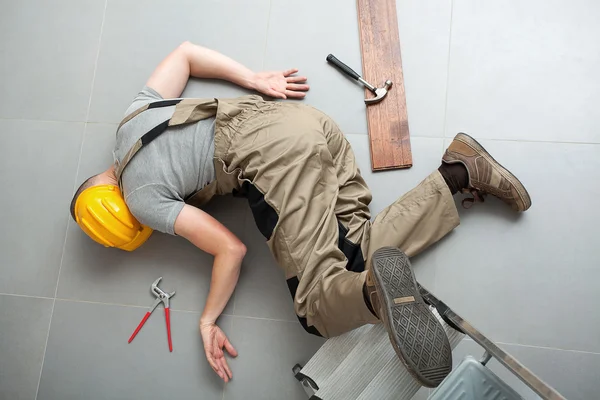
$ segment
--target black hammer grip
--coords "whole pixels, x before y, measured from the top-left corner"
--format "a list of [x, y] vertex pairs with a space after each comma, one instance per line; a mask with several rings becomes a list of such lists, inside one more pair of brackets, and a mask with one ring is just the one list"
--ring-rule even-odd
[[361, 76], [358, 74], [352, 69], [338, 59], [333, 55], [329, 54], [326, 59], [329, 63], [333, 64], [339, 70], [352, 78], [356, 80]]

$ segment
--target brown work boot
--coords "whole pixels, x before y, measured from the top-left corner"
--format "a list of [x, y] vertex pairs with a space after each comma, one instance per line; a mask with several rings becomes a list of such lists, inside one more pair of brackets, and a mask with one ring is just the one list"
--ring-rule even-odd
[[463, 206], [467, 202], [482, 201], [485, 194], [492, 194], [511, 206], [515, 211], [526, 211], [531, 205], [531, 198], [522, 183], [509, 171], [499, 163], [472, 137], [464, 133], [458, 133], [446, 151], [442, 159], [443, 163], [451, 164], [460, 163], [465, 166], [468, 173], [468, 187], [462, 188], [463, 192], [473, 194], [473, 199], [464, 199]]
[[388, 333], [392, 345], [398, 356], [412, 376], [423, 385], [429, 387], [437, 387], [452, 369], [452, 353], [449, 341], [442, 325], [423, 300], [413, 273], [409, 258], [400, 250], [393, 247], [384, 247], [377, 250], [373, 255], [370, 268], [367, 273], [366, 286], [369, 299], [376, 314], [382, 321]]

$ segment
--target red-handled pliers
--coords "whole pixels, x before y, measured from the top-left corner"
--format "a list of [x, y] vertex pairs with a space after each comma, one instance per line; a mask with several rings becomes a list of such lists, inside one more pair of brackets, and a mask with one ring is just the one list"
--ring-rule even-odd
[[156, 307], [162, 302], [164, 305], [166, 322], [168, 341], [169, 349], [172, 353], [172, 344], [171, 335], [170, 320], [169, 299], [175, 295], [175, 291], [168, 293], [159, 288], [158, 285], [162, 278], [161, 276], [152, 284], [151, 289], [152, 292], [157, 298], [153, 304], [149, 309], [129, 339], [127, 343], [131, 343]]

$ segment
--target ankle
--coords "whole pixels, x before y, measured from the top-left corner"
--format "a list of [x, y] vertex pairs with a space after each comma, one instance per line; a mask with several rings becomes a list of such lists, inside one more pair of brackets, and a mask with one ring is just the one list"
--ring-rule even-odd
[[377, 314], [375, 312], [372, 304], [370, 300], [370, 298], [366, 284], [364, 282], [362, 292], [363, 290], [363, 298], [367, 307], [372, 314], [376, 317], [378, 318]]
[[442, 176], [452, 194], [453, 195], [462, 190], [468, 188], [469, 181], [469, 177], [467, 168], [460, 162], [450, 164], [443, 161], [438, 170]]

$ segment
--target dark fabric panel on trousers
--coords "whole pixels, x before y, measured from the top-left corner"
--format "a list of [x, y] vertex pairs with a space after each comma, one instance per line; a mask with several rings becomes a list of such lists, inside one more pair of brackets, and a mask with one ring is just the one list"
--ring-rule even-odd
[[362, 251], [361, 246], [353, 243], [345, 238], [348, 231], [338, 220], [339, 233], [338, 242], [338, 247], [344, 254], [348, 260], [346, 267], [347, 270], [355, 272], [363, 272], [365, 269], [365, 262]]
[[[299, 321], [302, 326], [307, 332], [317, 336], [322, 337], [318, 330], [313, 326], [309, 326], [307, 323], [307, 319], [303, 317], [297, 316]], [[287, 280], [288, 288], [291, 294], [293, 299], [295, 299], [295, 296], [299, 283], [298, 277], [294, 277]]]
[[259, 191], [256, 187], [249, 182], [245, 181], [238, 192], [233, 194], [238, 197], [245, 197], [247, 200], [251, 209], [257, 227], [264, 237], [269, 240], [278, 221], [278, 213], [264, 200], [264, 194]]
[[[252, 211], [255, 222], [259, 230], [266, 239], [269, 240], [278, 221], [278, 213], [264, 200], [264, 194], [248, 181], [245, 181], [239, 190], [234, 191], [233, 195], [237, 197], [245, 197], [248, 201], [250, 207]], [[322, 337], [322, 336], [314, 326], [308, 326], [307, 319], [303, 317], [297, 316], [302, 327], [309, 333]], [[288, 288], [293, 299], [295, 299], [295, 295], [299, 284], [299, 280], [296, 276], [287, 280]]]

